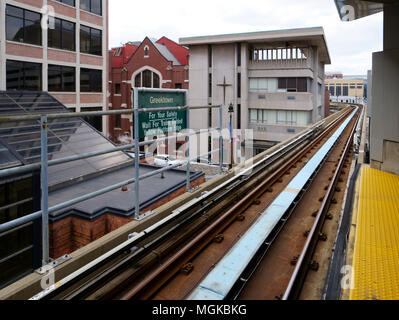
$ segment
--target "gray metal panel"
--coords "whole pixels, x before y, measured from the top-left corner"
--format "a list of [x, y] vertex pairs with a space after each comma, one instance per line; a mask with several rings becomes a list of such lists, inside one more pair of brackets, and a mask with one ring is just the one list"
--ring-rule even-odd
[[159, 51], [168, 61], [172, 61], [174, 66], [175, 65], [180, 66], [181, 64], [177, 59], [169, 50], [166, 46], [162, 45], [163, 44], [154, 43], [155, 46]]
[[[75, 155], [112, 148], [114, 144], [81, 119], [53, 119], [48, 121], [48, 159], [53, 160]], [[0, 139], [7, 143], [5, 147], [11, 149], [22, 157], [27, 164], [39, 163], [41, 154], [40, 133], [40, 121], [24, 121], [22, 122], [4, 122], [0, 124]], [[9, 91], [0, 93], [0, 116], [5, 116], [29, 114], [65, 113], [69, 110], [45, 92], [28, 92]], [[131, 160], [125, 152], [117, 152], [87, 159], [50, 167], [49, 172], [49, 187], [57, 184], [101, 171]], [[6, 160], [4, 153], [0, 155], [0, 163]]]

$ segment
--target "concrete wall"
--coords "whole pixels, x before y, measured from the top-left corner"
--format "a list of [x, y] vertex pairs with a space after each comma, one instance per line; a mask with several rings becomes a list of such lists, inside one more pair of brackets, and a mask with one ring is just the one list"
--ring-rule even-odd
[[397, 31], [399, 27], [399, 5], [384, 5], [384, 51], [373, 54], [372, 95], [371, 126], [370, 139], [371, 163], [372, 167], [399, 175], [399, 103], [397, 86], [399, 82], [399, 40], [397, 35]]
[[371, 161], [372, 167], [397, 174], [399, 174], [399, 105], [397, 85], [399, 82], [399, 50], [391, 50], [384, 52], [373, 53], [372, 99], [370, 151]]

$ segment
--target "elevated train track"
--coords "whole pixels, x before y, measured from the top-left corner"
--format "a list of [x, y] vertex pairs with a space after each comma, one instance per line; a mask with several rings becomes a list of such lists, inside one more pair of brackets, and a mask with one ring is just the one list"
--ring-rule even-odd
[[[236, 176], [178, 209], [166, 218], [141, 233], [132, 235], [129, 240], [31, 299], [97, 299], [159, 299], [177, 300], [186, 299], [295, 299], [299, 296], [308, 271], [318, 267], [311, 259], [319, 241], [325, 238], [322, 232], [324, 221], [329, 218], [328, 209], [331, 202], [336, 202], [335, 193], [343, 191], [337, 185], [342, 181], [351, 156], [353, 137], [361, 111], [357, 106], [345, 109], [332, 123], [322, 123], [306, 131], [293, 141], [264, 158], [249, 168], [245, 168]], [[262, 222], [276, 203], [287, 190], [295, 195], [272, 224], [268, 224], [269, 232], [256, 233], [256, 229]], [[307, 171], [309, 166], [318, 156], [319, 161], [308, 175], [300, 189], [292, 191], [292, 182]], [[236, 271], [229, 273], [228, 257], [232, 257]], [[246, 238], [252, 239], [249, 246], [239, 246]], [[216, 276], [221, 272], [228, 275], [226, 279]], [[249, 252], [241, 259], [242, 250]], [[218, 286], [217, 281], [223, 281], [222, 288]]]

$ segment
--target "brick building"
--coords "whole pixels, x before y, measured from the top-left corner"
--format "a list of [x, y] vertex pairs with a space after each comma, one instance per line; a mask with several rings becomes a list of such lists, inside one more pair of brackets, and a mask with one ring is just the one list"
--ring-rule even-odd
[[[130, 42], [121, 47], [113, 48], [109, 53], [109, 87], [110, 93], [109, 110], [116, 110], [132, 108], [131, 87], [171, 88], [188, 89], [189, 85], [188, 76], [188, 60], [189, 50], [167, 38], [163, 37], [157, 41], [152, 40], [147, 37], [141, 42]], [[110, 117], [109, 130], [109, 137], [116, 142], [120, 142], [122, 137], [132, 137], [132, 119], [131, 115], [123, 115]]]
[[[46, 91], [72, 111], [81, 112], [106, 110], [107, 102], [107, 89], [108, 13], [108, 0], [0, 0], [0, 90], [17, 90]], [[106, 132], [106, 118], [97, 117], [84, 119], [99, 130]]]

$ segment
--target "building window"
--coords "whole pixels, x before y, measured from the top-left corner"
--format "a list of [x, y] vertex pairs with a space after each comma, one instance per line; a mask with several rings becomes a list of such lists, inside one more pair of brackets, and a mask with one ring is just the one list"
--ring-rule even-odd
[[52, 65], [48, 65], [48, 91], [53, 92], [76, 92], [75, 77], [75, 68], [71, 67]]
[[331, 85], [329, 88], [331, 96], [335, 96], [335, 86]]
[[144, 71], [136, 75], [135, 80], [135, 87], [158, 88], [160, 88], [160, 79], [159, 75], [149, 70], [144, 70]]
[[80, 91], [83, 92], [102, 92], [102, 80], [103, 74], [102, 70], [86, 69], [82, 68], [80, 72]]
[[297, 111], [275, 110], [250, 109], [249, 116], [249, 121], [252, 123], [274, 125], [280, 125], [303, 126], [309, 126], [312, 122], [312, 111]]
[[304, 61], [308, 59], [309, 53], [309, 48], [293, 48], [287, 47], [289, 48], [279, 48], [257, 49], [259, 48], [252, 49], [251, 58], [254, 61], [292, 61], [290, 62], [299, 61]]
[[241, 127], [241, 104], [238, 104], [237, 107], [237, 129], [239, 129], [240, 131]]
[[180, 83], [175, 83], [175, 89], [182, 89], [182, 84]]
[[279, 91], [288, 92], [308, 92], [307, 78], [279, 78], [278, 81], [278, 87]]
[[237, 46], [237, 66], [240, 67], [241, 65], [241, 56], [242, 58], [241, 51], [241, 43], [238, 43]]
[[212, 68], [212, 45], [208, 45], [208, 67], [211, 68]]
[[54, 29], [48, 29], [48, 46], [54, 48], [62, 49], [71, 51], [75, 51], [75, 23], [70, 22], [62, 19], [55, 18], [55, 22]]
[[42, 45], [41, 14], [9, 5], [6, 5], [6, 39], [11, 41], [15, 41], [25, 43], [37, 45]]
[[241, 98], [241, 73], [238, 73], [237, 76], [237, 98]]
[[144, 51], [144, 55], [145, 57], [149, 57], [149, 47], [147, 46], [145, 46]]
[[212, 96], [212, 75], [213, 74], [209, 73], [208, 78], [208, 97], [211, 98]]
[[[40, 236], [40, 224], [37, 218], [33, 223], [27, 224], [18, 228], [14, 228], [2, 234], [0, 239], [1, 243], [0, 250], [0, 289], [1, 289], [25, 275], [30, 273], [40, 265], [40, 255], [41, 257], [40, 241], [37, 241]], [[10, 221], [27, 215], [38, 210], [37, 202], [41, 203], [36, 191], [38, 181], [38, 177], [36, 175], [22, 179], [8, 182], [3, 182], [0, 186], [0, 225]]]
[[[83, 118], [83, 119], [93, 127], [100, 132], [102, 132], [103, 128], [102, 116], [87, 116]], [[86, 112], [103, 111], [102, 107], [83, 107], [82, 109], [81, 107], [81, 112]]]
[[[75, 0], [55, 0], [55, 1], [65, 4], [75, 7]], [[82, 3], [82, 0], [81, 1]]]
[[119, 84], [115, 84], [115, 94], [121, 94], [121, 84], [117, 83]]
[[250, 92], [266, 92], [270, 93], [277, 92], [278, 90], [278, 79], [276, 78], [250, 78]]
[[336, 89], [336, 96], [341, 96], [342, 91], [341, 90], [341, 86], [337, 86]]
[[114, 127], [117, 128], [119, 128], [120, 130], [121, 126], [121, 115], [115, 115], [115, 123]]
[[80, 30], [80, 52], [85, 53], [102, 56], [102, 31], [97, 29], [88, 27], [81, 25]]
[[6, 65], [6, 74], [7, 90], [19, 90], [42, 91], [42, 66], [41, 64], [18, 61], [7, 60]]
[[348, 85], [344, 85], [343, 88], [343, 96], [348, 96], [349, 94]]
[[80, 0], [80, 9], [93, 13], [98, 15], [102, 15], [102, 0]]

